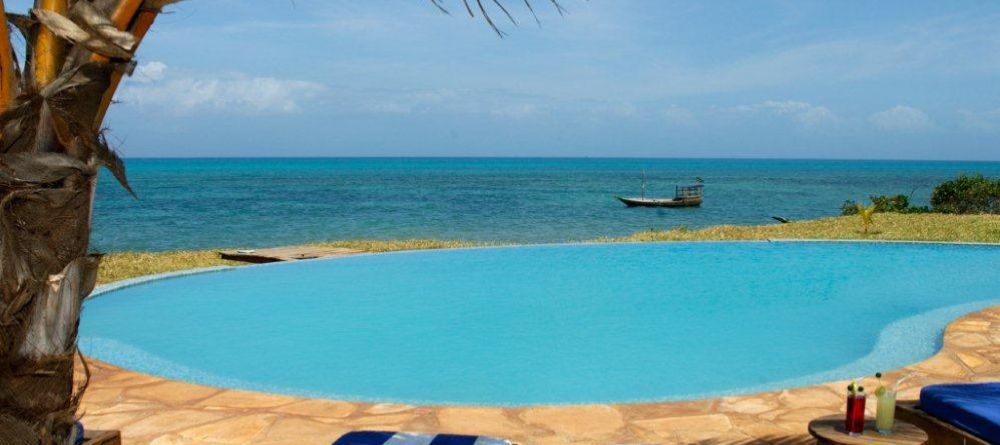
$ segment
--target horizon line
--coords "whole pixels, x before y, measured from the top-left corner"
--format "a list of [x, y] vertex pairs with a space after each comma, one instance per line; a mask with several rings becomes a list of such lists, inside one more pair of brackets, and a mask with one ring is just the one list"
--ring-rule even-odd
[[925, 162], [1000, 163], [1000, 159], [938, 159], [916, 158], [873, 158], [779, 157], [740, 157], [710, 156], [703, 157], [689, 156], [514, 156], [462, 156], [422, 155], [418, 156], [398, 155], [329, 155], [310, 156], [302, 155], [278, 156], [251, 156], [131, 156], [123, 157], [123, 161], [136, 160], [212, 160], [231, 159], [246, 160], [259, 159], [263, 160], [272, 159], [481, 159], [485, 160], [492, 159], [523, 159], [582, 160], [586, 159], [607, 160], [707, 160], [810, 161], [854, 161], [877, 162]]

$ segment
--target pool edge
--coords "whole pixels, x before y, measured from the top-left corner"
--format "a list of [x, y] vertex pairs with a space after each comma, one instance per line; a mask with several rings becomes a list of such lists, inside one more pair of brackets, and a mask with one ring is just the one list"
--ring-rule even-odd
[[[265, 429], [280, 435], [286, 422], [314, 426], [312, 440], [333, 440], [340, 431], [379, 428], [500, 435], [523, 443], [563, 440], [581, 443], [636, 442], [681, 443], [711, 439], [735, 442], [802, 435], [809, 418], [841, 411], [843, 381], [735, 396], [673, 402], [505, 407], [382, 404], [322, 400], [213, 388], [149, 376], [92, 360], [91, 392], [84, 396], [84, 421], [99, 428], [102, 424], [121, 429], [130, 443], [142, 444], [185, 436], [185, 430], [150, 433], [143, 420], [149, 416], [211, 416], [211, 422], [251, 422], [265, 417], [271, 419]], [[922, 375], [907, 382], [900, 392], [900, 399], [915, 399], [920, 387], [933, 383], [1000, 380], [1000, 305], [960, 316], [947, 324], [940, 351], [925, 360], [884, 373], [889, 380], [915, 371]], [[129, 410], [142, 407], [138, 415]], [[118, 396], [106, 397], [110, 391]]]
[[251, 263], [234, 266], [214, 266], [179, 270], [138, 276], [98, 285], [85, 299], [96, 297], [116, 290], [157, 280], [237, 269], [271, 267], [303, 262], [341, 261], [359, 257], [457, 251], [527, 248], [537, 248], [569, 246], [635, 245], [702, 244], [751, 244], [784, 243], [903, 244], [928, 245], [940, 245], [996, 247], [1000, 249], [1000, 243], [940, 241], [904, 240], [822, 239], [795, 238], [766, 238], [768, 239], [718, 240], [671, 240], [649, 241], [615, 241], [611, 242], [593, 241], [491, 245], [401, 250], [381, 252], [364, 252], [351, 255], [260, 263]]

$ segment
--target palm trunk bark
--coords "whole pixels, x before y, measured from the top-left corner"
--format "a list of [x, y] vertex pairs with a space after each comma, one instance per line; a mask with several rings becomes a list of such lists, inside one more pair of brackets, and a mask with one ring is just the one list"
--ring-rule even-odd
[[73, 363], [81, 303], [94, 287], [99, 256], [88, 255], [90, 220], [98, 161], [94, 153], [74, 141], [72, 147], [61, 144], [55, 128], [68, 122], [54, 123], [60, 113], [43, 104], [31, 118], [41, 122], [25, 135], [8, 126], [4, 131], [4, 140], [20, 137], [33, 140], [33, 151], [22, 153], [14, 143], [2, 156], [3, 175], [0, 227], [0, 271], [2, 278], [0, 313], [0, 378], [4, 383], [0, 388], [0, 443], [63, 444], [69, 440], [76, 410], [73, 383]]
[[18, 73], [10, 47], [9, 33], [0, 27], [0, 251], [0, 444], [63, 445], [71, 441], [78, 400], [83, 388], [74, 388], [73, 371], [77, 332], [82, 302], [94, 287], [100, 255], [88, 254], [92, 210], [98, 169], [105, 165], [127, 189], [122, 162], [108, 147], [99, 130], [114, 91], [139, 41], [127, 31], [134, 30], [143, 35], [167, 0], [37, 0], [32, 15], [13, 19], [27, 41], [32, 42], [20, 82], [14, 81]]

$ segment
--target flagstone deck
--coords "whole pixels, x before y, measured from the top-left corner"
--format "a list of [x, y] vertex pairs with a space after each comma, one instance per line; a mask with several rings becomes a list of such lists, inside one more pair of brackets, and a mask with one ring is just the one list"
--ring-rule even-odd
[[[89, 429], [121, 429], [125, 445], [249, 444], [276, 445], [327, 445], [344, 432], [357, 429], [378, 429], [496, 435], [524, 444], [608, 444], [612, 443], [715, 444], [813, 444], [805, 429], [810, 419], [841, 411], [846, 381], [743, 396], [669, 403], [526, 407], [522, 408], [416, 406], [392, 404], [373, 404], [299, 398], [206, 387], [153, 377], [90, 361], [92, 380], [79, 412]], [[953, 320], [946, 331], [942, 351], [927, 360], [886, 374], [890, 380], [912, 371], [925, 374], [906, 383], [899, 399], [915, 399], [921, 386], [941, 382], [1000, 381], [1000, 305]]]

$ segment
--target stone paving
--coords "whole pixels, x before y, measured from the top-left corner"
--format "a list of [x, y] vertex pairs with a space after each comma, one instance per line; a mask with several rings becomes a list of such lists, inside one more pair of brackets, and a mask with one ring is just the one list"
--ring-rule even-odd
[[[805, 427], [812, 418], [843, 411], [843, 382], [741, 396], [667, 403], [521, 407], [517, 408], [418, 406], [391, 404], [373, 404], [301, 398], [214, 388], [167, 380], [89, 361], [93, 377], [79, 412], [88, 429], [121, 429], [125, 445], [251, 444], [274, 445], [327, 445], [346, 431], [364, 429], [479, 434], [501, 436], [522, 444], [600, 444], [623, 443], [697, 444], [812, 444]], [[912, 371], [922, 375], [907, 382], [900, 393], [899, 399], [915, 399], [921, 386], [936, 382], [1000, 381], [1000, 305], [954, 320], [945, 331], [943, 350], [927, 360], [886, 374], [892, 380]]]

